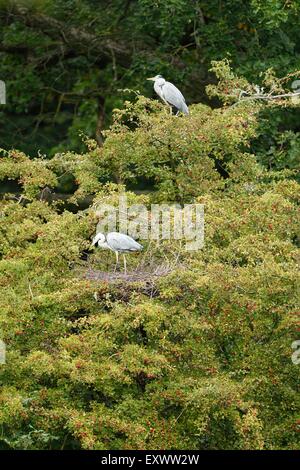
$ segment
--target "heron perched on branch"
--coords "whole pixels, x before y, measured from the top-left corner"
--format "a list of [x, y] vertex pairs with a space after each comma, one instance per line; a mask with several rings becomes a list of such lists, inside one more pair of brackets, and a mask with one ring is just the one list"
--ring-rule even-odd
[[97, 245], [101, 248], [110, 250], [115, 252], [116, 258], [116, 269], [119, 263], [119, 253], [123, 253], [124, 266], [124, 270], [125, 274], [127, 273], [126, 264], [126, 260], [125, 253], [141, 251], [144, 247], [129, 236], [118, 232], [109, 232], [106, 236], [102, 233], [97, 233], [93, 239], [92, 246]]
[[160, 75], [156, 75], [156, 76], [146, 79], [154, 82], [154, 90], [164, 102], [164, 103], [170, 107], [170, 112], [172, 115], [172, 109], [173, 107], [177, 109], [177, 115], [180, 111], [186, 115], [190, 113], [186, 104], [185, 99], [181, 92], [171, 83], [167, 81]]

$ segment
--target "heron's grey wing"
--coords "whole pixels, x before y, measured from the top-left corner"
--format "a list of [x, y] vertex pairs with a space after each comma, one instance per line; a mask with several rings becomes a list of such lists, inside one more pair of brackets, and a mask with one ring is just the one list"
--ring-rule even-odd
[[115, 251], [138, 251], [142, 249], [142, 245], [141, 245], [132, 238], [124, 234], [116, 232], [112, 232], [107, 235], [107, 242], [110, 247]]
[[167, 82], [163, 85], [162, 90], [164, 99], [170, 104], [174, 106], [186, 114], [188, 114], [188, 108], [185, 102], [185, 99], [182, 94], [172, 83], [168, 82]]

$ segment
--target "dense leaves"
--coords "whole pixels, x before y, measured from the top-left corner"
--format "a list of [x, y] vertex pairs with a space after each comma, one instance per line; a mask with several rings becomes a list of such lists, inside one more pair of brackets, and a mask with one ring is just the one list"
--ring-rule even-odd
[[[265, 115], [271, 110], [284, 113], [290, 103], [263, 105], [247, 101], [213, 110], [205, 105], [193, 105], [189, 117], [169, 116], [161, 105], [141, 96], [115, 111], [113, 123], [101, 148], [92, 140], [86, 140], [87, 150], [82, 155], [70, 152], [56, 154], [53, 159], [31, 159], [19, 151], [4, 152], [0, 163], [0, 178], [6, 182], [11, 180], [18, 185], [18, 193], [7, 193], [1, 202], [0, 321], [1, 335], [7, 346], [7, 362], [0, 366], [1, 391], [0, 398], [1, 447], [19, 449], [289, 449], [299, 448], [299, 367], [291, 361], [291, 343], [298, 338], [299, 278], [300, 187], [294, 172], [263, 166], [264, 155], [252, 153], [250, 142], [260, 137]], [[87, 276], [91, 269], [113, 270], [113, 254], [98, 250], [84, 261], [82, 254], [88, 248], [97, 223], [98, 203], [116, 204], [125, 187], [129, 204], [160, 202], [197, 202], [205, 205], [205, 244], [202, 250], [187, 252], [180, 241], [145, 242], [145, 253], [130, 258], [130, 266], [150, 267], [169, 260], [172, 270], [154, 281], [114, 282], [91, 280]], [[67, 174], [74, 184], [73, 204], [89, 197], [88, 208], [72, 210], [50, 192], [58, 189]], [[131, 190], [140, 178], [153, 188], [150, 194], [136, 194]], [[220, 94], [224, 91], [224, 79], [231, 86], [227, 75], [218, 85]]]

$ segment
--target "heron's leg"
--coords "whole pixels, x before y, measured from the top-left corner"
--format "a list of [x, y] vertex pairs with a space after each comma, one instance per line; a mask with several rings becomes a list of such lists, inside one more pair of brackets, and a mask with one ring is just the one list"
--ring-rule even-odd
[[115, 271], [116, 271], [119, 264], [119, 256], [118, 251], [115, 251], [116, 259], [116, 263], [114, 272]]
[[123, 254], [124, 264], [124, 268], [125, 276], [127, 273], [126, 259], [125, 254]]
[[166, 106], [167, 106], [166, 109], [166, 113], [167, 111], [167, 107], [168, 107], [170, 107], [169, 103], [162, 97], [162, 100]]
[[171, 105], [170, 107], [170, 115], [172, 115], [173, 114], [172, 107]]

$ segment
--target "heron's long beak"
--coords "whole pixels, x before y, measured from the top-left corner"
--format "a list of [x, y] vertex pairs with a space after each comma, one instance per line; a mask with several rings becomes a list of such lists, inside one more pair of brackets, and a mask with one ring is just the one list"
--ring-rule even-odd
[[149, 81], [155, 81], [155, 77], [151, 77], [146, 79]]

